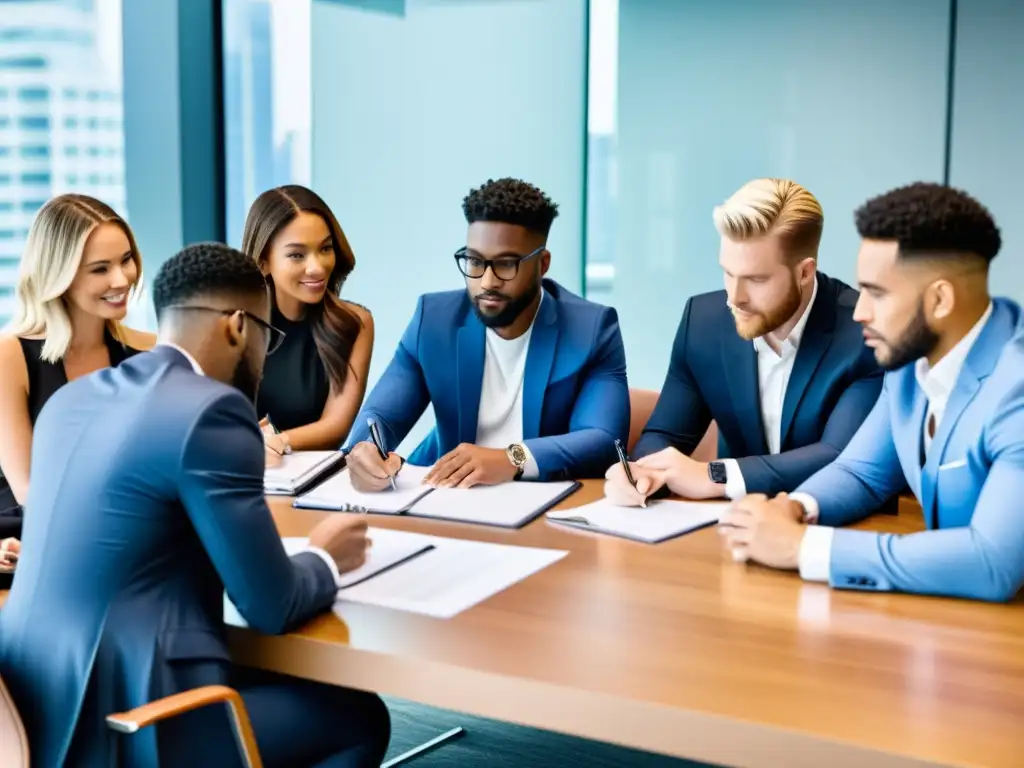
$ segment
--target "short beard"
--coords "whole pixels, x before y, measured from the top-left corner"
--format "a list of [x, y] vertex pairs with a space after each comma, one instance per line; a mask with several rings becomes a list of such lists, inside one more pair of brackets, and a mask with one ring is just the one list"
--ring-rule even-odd
[[488, 315], [481, 311], [478, 301], [485, 293], [480, 294], [472, 299], [475, 313], [482, 324], [489, 328], [496, 329], [506, 328], [514, 323], [536, 298], [541, 290], [539, 281], [518, 298], [511, 298], [497, 292], [491, 293], [508, 299], [506, 306], [498, 314]]
[[734, 314], [737, 334], [743, 339], [749, 341], [764, 336], [785, 324], [796, 312], [799, 308], [802, 300], [802, 295], [797, 281], [793, 279], [791, 283], [791, 287], [783, 301], [767, 313], [758, 313], [751, 320], [743, 321]]
[[917, 311], [910, 324], [899, 337], [896, 342], [891, 344], [884, 339], [880, 339], [890, 352], [886, 358], [881, 358], [879, 349], [875, 350], [876, 361], [883, 370], [892, 371], [903, 367], [931, 354], [937, 345], [939, 340], [938, 335], [927, 325], [922, 298], [919, 302]]

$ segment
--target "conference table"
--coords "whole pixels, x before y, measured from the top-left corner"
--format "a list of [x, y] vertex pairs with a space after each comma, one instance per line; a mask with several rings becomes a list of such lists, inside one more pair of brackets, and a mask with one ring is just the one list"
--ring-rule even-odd
[[[291, 634], [269, 637], [241, 627], [229, 630], [232, 653], [240, 663], [334, 684], [360, 688], [462, 712], [719, 765], [876, 768], [934, 765], [1020, 768], [1024, 763], [1024, 599], [1004, 606], [897, 594], [832, 590], [826, 585], [803, 582], [796, 574], [732, 562], [712, 527], [655, 546], [559, 527], [540, 518], [517, 531], [404, 517], [373, 515], [370, 525], [458, 538], [568, 550], [563, 559], [449, 620], [346, 602]], [[282, 536], [304, 536], [325, 513], [291, 508], [289, 499], [269, 501]], [[857, 527], [904, 534], [923, 529], [919, 506], [902, 501], [897, 515], [876, 515]], [[600, 496], [600, 483], [588, 482], [559, 506], [571, 508]]]

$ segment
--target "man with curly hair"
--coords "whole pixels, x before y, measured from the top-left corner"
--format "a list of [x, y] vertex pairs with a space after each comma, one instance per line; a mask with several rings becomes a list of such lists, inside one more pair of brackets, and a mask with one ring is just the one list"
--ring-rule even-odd
[[[790, 496], [748, 496], [723, 518], [721, 530], [736, 559], [798, 570], [805, 579], [829, 582], [833, 587], [877, 591], [893, 590], [995, 601], [1011, 600], [1024, 582], [1024, 517], [1019, 510], [1024, 491], [1024, 319], [1017, 303], [988, 295], [989, 265], [1001, 247], [1000, 233], [987, 209], [967, 194], [941, 185], [916, 183], [873, 198], [857, 211], [856, 223], [863, 242], [858, 257], [859, 300], [854, 315], [886, 376], [878, 403], [838, 460], [813, 475]], [[907, 482], [920, 501], [928, 531], [903, 536], [839, 529], [861, 519]]]
[[436, 427], [408, 458], [411, 464], [431, 467], [426, 482], [443, 487], [491, 485], [519, 479], [546, 480], [601, 476], [616, 456], [614, 441], [628, 436], [629, 404], [624, 350], [615, 310], [581, 299], [545, 276], [551, 261], [546, 239], [559, 209], [539, 188], [518, 179], [502, 178], [473, 189], [462, 202], [468, 229], [466, 245], [454, 253], [454, 264], [465, 278], [466, 290], [422, 295], [392, 360], [367, 401], [348, 440], [348, 466], [355, 487], [365, 491], [385, 490], [402, 464], [393, 452], [385, 460], [371, 439], [368, 421], [373, 420], [387, 449], [397, 447], [430, 404], [433, 408]]

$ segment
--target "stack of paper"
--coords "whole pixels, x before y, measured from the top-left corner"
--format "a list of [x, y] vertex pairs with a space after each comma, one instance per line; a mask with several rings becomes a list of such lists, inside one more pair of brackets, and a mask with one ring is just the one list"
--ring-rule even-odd
[[579, 483], [571, 481], [543, 483], [516, 482], [493, 486], [480, 486], [469, 489], [436, 488], [422, 484], [429, 468], [406, 464], [396, 477], [396, 490], [387, 489], [372, 493], [363, 493], [353, 488], [348, 471], [344, 470], [312, 490], [298, 497], [293, 504], [297, 507], [341, 511], [398, 514], [511, 528], [518, 528], [531, 521], [564, 499], [579, 487]]
[[[567, 551], [503, 545], [424, 535], [389, 529], [370, 528], [368, 535], [373, 543], [365, 564], [359, 569], [342, 575], [335, 612], [343, 615], [346, 603], [358, 603], [413, 612], [440, 618], [450, 618], [511, 586], [563, 558]], [[237, 626], [247, 626], [236, 607], [225, 594], [224, 622]], [[288, 554], [295, 554], [309, 545], [306, 538], [284, 538], [283, 543]]]
[[719, 518], [729, 506], [729, 502], [706, 502], [659, 500], [649, 501], [646, 508], [616, 506], [605, 498], [595, 502], [571, 509], [548, 513], [546, 517], [552, 522], [630, 539], [646, 543], [657, 543], [718, 522]]
[[265, 493], [269, 495], [295, 495], [303, 492], [340, 465], [344, 458], [340, 451], [301, 451], [281, 456], [278, 463], [265, 469], [264, 484]]

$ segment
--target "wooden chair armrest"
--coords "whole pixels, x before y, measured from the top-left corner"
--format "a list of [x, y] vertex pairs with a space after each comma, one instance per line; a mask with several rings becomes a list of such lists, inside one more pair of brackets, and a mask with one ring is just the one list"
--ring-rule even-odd
[[250, 722], [243, 701], [237, 691], [225, 686], [211, 685], [182, 692], [140, 706], [129, 711], [106, 716], [107, 726], [120, 733], [131, 734], [160, 721], [213, 704], [224, 703], [228, 708], [241, 754], [251, 768], [263, 768]]

